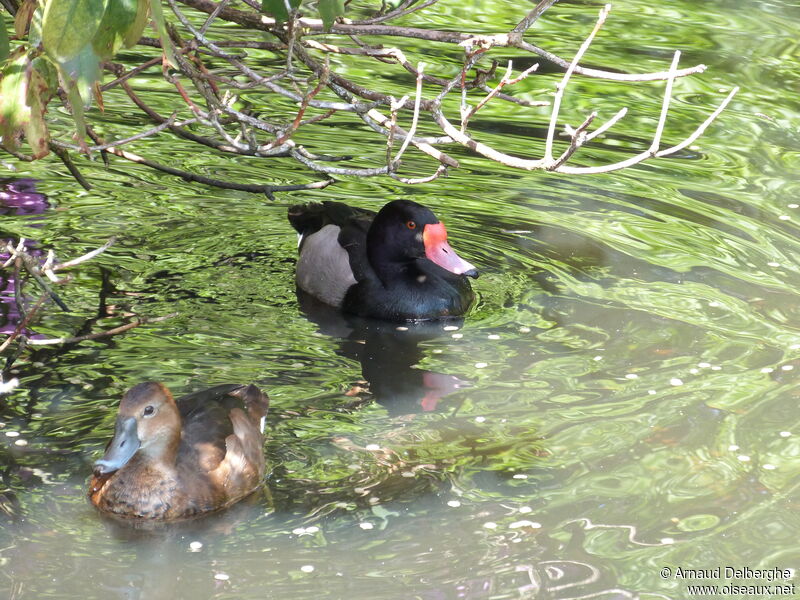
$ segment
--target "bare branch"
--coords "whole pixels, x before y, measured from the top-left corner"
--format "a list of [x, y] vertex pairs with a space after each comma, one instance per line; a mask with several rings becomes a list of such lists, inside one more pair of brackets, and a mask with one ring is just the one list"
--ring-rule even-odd
[[[465, 33], [407, 27], [376, 25], [361, 25], [350, 23], [334, 23], [330, 33], [348, 35], [369, 35], [399, 37], [453, 44], [459, 44], [468, 40], [483, 39], [495, 47], [504, 47], [511, 46], [534, 53], [564, 68], [569, 68], [569, 62], [539, 47], [519, 39], [517, 34], [502, 34], [494, 36], [477, 36]], [[277, 24], [274, 19], [255, 13], [226, 8], [220, 15], [224, 19], [238, 23], [247, 27], [276, 33]], [[666, 72], [636, 74], [618, 73], [596, 69], [576, 68], [574, 73], [585, 76], [621, 81], [640, 81], [663, 80], [667, 78]], [[215, 10], [217, 4], [211, 0], [180, 0], [185, 4], [209, 14]], [[320, 19], [299, 19], [300, 25], [311, 32], [325, 33], [324, 25]], [[705, 71], [705, 64], [697, 66], [679, 71], [675, 76], [682, 77]]]
[[418, 123], [422, 91], [422, 76], [425, 64], [420, 62], [417, 67], [417, 74], [416, 93], [414, 106], [414, 110], [411, 127], [407, 133], [403, 142], [397, 154], [394, 159], [394, 164], [398, 164], [402, 156], [412, 139], [416, 131]]
[[677, 152], [688, 146], [698, 139], [707, 128], [719, 115], [728, 105], [738, 91], [739, 87], [735, 87], [717, 108], [692, 134], [677, 145], [652, 153], [649, 149], [628, 159], [607, 165], [603, 165], [594, 167], [572, 167], [568, 165], [564, 165], [559, 168], [558, 172], [569, 174], [595, 174], [608, 172], [623, 169], [639, 163], [652, 157], [663, 157]]
[[313, 90], [304, 96], [295, 118], [289, 126], [272, 142], [258, 149], [259, 153], [269, 150], [277, 146], [283, 145], [300, 126], [302, 121], [302, 118], [311, 100], [327, 85], [330, 71], [327, 56], [324, 67], [318, 83]]
[[653, 138], [649, 151], [652, 155], [657, 152], [660, 146], [660, 142], [667, 117], [672, 94], [672, 90], [674, 79], [674, 74], [678, 64], [680, 56], [680, 51], [676, 51], [671, 64], [669, 74], [666, 85], [659, 120]]
[[[88, 182], [74, 163], [65, 148], [62, 148], [56, 140], [51, 140], [49, 143], [49, 147], [54, 154], [56, 154], [72, 175], [84, 189], [88, 191], [92, 189], [92, 185]], [[78, 146], [73, 147], [78, 150], [81, 150]]]
[[387, 166], [376, 168], [367, 168], [357, 169], [351, 168], [331, 167], [320, 164], [308, 158], [296, 150], [292, 150], [291, 155], [297, 160], [313, 170], [319, 172], [332, 175], [343, 175], [361, 177], [368, 177], [378, 175], [383, 175], [389, 173], [389, 167]]
[[48, 262], [42, 267], [45, 272], [50, 270], [54, 271], [58, 271], [73, 267], [83, 263], [95, 257], [104, 252], [116, 242], [117, 237], [112, 237], [103, 245], [77, 258], [66, 261], [62, 263], [56, 264], [51, 267], [48, 263], [53, 263], [48, 256]]
[[428, 183], [435, 180], [447, 173], [447, 166], [443, 164], [440, 164], [435, 172], [430, 176], [422, 178], [404, 178], [391, 171], [389, 172], [389, 176], [398, 181], [405, 184], [412, 185]]
[[540, 16], [555, 4], [559, 0], [541, 0], [517, 25], [512, 31], [512, 33], [521, 34], [528, 30], [539, 18]]
[[573, 60], [557, 87], [557, 90], [553, 102], [550, 121], [545, 145], [544, 158], [545, 162], [552, 163], [553, 159], [552, 148], [556, 125], [564, 92], [569, 82], [571, 76], [582, 57], [588, 49], [595, 36], [604, 23], [611, 9], [611, 4], [607, 4], [601, 10], [596, 23], [592, 31], [580, 47]]
[[42, 307], [48, 296], [47, 294], [42, 294], [32, 308], [29, 310], [25, 316], [17, 325], [13, 331], [0, 346], [0, 353], [6, 350], [15, 339], [20, 336], [37, 312]]
[[662, 157], [677, 152], [690, 145], [700, 137], [711, 123], [716, 119], [727, 106], [739, 90], [738, 86], [731, 90], [726, 98], [692, 134], [680, 143], [667, 149], [661, 150], [655, 153], [655, 157]]
[[521, 73], [517, 78], [511, 79], [510, 76], [512, 72], [512, 61], [509, 61], [506, 73], [496, 87], [489, 90], [487, 96], [483, 99], [474, 107], [470, 110], [462, 120], [461, 128], [462, 132], [465, 131], [470, 118], [475, 114], [493, 98], [497, 96], [503, 88], [508, 85], [513, 85], [523, 80], [538, 69], [539, 64], [537, 63]]
[[567, 149], [548, 168], [550, 170], [556, 170], [570, 158], [574, 153], [579, 148], [584, 144], [587, 138], [586, 131], [591, 123], [595, 120], [597, 113], [593, 111], [577, 129], [567, 128], [567, 132], [571, 137], [571, 142]]
[[213, 12], [211, 13], [202, 26], [199, 31], [200, 34], [204, 35], [208, 28], [211, 24], [217, 17], [222, 10], [226, 8], [230, 1], [231, 0], [220, 0], [217, 5]]
[[[176, 176], [188, 181], [192, 181], [226, 189], [232, 189], [249, 192], [270, 194], [276, 192], [296, 191], [312, 189], [321, 189], [331, 184], [333, 180], [327, 180], [304, 184], [280, 186], [265, 184], [249, 184], [225, 181], [212, 178], [160, 164], [137, 155], [111, 146], [107, 151], [120, 157]], [[292, 150], [292, 157], [297, 154]]]
[[[137, 107], [155, 124], [117, 141], [101, 140], [89, 127], [94, 146], [52, 140], [52, 148], [79, 182], [88, 185], [66, 151], [100, 151], [107, 165], [109, 153], [192, 182], [257, 193], [309, 189], [329, 185], [331, 179], [289, 187], [220, 180], [149, 160], [122, 149], [124, 145], [167, 131], [218, 151], [261, 159], [287, 156], [314, 171], [334, 176], [387, 176], [407, 184], [428, 182], [442, 176], [459, 162], [441, 150], [455, 143], [492, 160], [522, 170], [544, 169], [564, 173], [592, 173], [613, 170], [679, 151], [699, 137], [730, 102], [735, 90], [689, 138], [670, 148], [660, 149], [676, 78], [702, 72], [704, 65], [678, 69], [679, 52], [667, 71], [634, 74], [587, 68], [579, 65], [607, 17], [611, 5], [604, 6], [591, 33], [583, 41], [570, 62], [525, 40], [527, 32], [558, 0], [536, 0], [505, 29], [484, 34], [394, 25], [392, 21], [433, 6], [437, 0], [401, 0], [395, 7], [356, 22], [340, 17], [327, 27], [320, 19], [304, 17], [285, 0], [289, 18], [283, 23], [265, 15], [258, 0], [167, 0], [177, 27], [170, 26], [178, 72], [167, 70], [160, 54], [127, 71], [120, 64], [105, 64], [117, 77], [101, 89], [122, 87]], [[564, 124], [568, 142], [556, 148], [556, 133], [563, 123], [561, 111], [569, 85], [577, 75], [616, 81], [667, 81], [660, 116], [648, 150], [609, 165], [572, 167], [568, 164], [582, 147], [617, 124], [628, 111], [624, 107], [592, 132], [599, 115], [585, 115], [577, 129]], [[536, 63], [514, 78], [510, 61], [504, 75], [492, 85], [498, 65], [497, 49], [512, 48], [528, 53], [523, 61], [542, 57], [565, 70], [554, 92], [541, 158], [514, 156], [473, 138], [468, 128], [489, 103], [509, 102], [508, 108], [544, 106], [549, 103], [513, 97], [507, 89], [535, 73]], [[344, 112], [353, 113], [374, 132], [386, 138], [385, 153], [373, 168], [329, 163], [353, 158], [319, 156], [295, 143], [298, 130], [324, 121], [332, 127], [349, 127], [352, 121]], [[146, 92], [134, 93], [128, 81], [162, 62], [162, 74], [189, 109], [166, 116], [151, 108]], [[463, 48], [463, 61], [455, 73], [446, 65], [423, 68], [400, 41], [424, 40], [450, 54]], [[346, 67], [351, 56], [380, 62], [383, 72], [408, 86], [402, 94], [354, 74], [358, 71]], [[406, 178], [397, 174], [402, 159], [412, 145], [435, 161], [428, 177]], [[450, 123], [442, 108], [460, 99], [460, 123]], [[211, 27], [223, 21], [238, 24], [237, 39], [223, 39], [225, 28]], [[142, 37], [140, 44], [160, 48], [161, 40]], [[425, 84], [434, 88], [428, 99], [422, 92]], [[388, 36], [398, 47], [380, 46]], [[410, 118], [408, 131], [397, 125]], [[239, 34], [244, 27], [252, 39]], [[539, 118], [526, 113], [520, 119]], [[33, 158], [15, 154], [21, 161]], [[306, 139], [317, 139], [311, 130]], [[43, 272], [54, 279], [53, 270]], [[401, 142], [394, 157], [395, 142]]]
[[435, 4], [439, 0], [427, 0], [421, 4], [407, 8], [414, 0], [404, 0], [396, 9], [386, 14], [359, 21], [353, 22], [354, 25], [365, 25], [381, 23], [398, 17], [404, 16], [423, 9]]
[[150, 318], [146, 317], [137, 317], [136, 321], [104, 331], [80, 336], [38, 339], [28, 339], [27, 344], [34, 346], [74, 344], [84, 341], [95, 340], [113, 336], [146, 324], [150, 324], [163, 321], [175, 317], [179, 313], [172, 313], [159, 317]]
[[[614, 81], [641, 82], [663, 80], [667, 79], [669, 75], [666, 71], [643, 73], [628, 73], [608, 71], [576, 66], [574, 70], [574, 74], [592, 78]], [[570, 67], [571, 63], [535, 45], [522, 41], [514, 45], [518, 48], [531, 52], [565, 69]], [[675, 77], [685, 77], [704, 72], [708, 67], [703, 64], [699, 64], [692, 67], [681, 69], [675, 73]]]
[[591, 133], [586, 136], [586, 141], [589, 141], [602, 134], [613, 126], [617, 122], [627, 114], [627, 107], [623, 107], [608, 121], [603, 125]]
[[[101, 91], [106, 91], [126, 81], [130, 78], [142, 72], [151, 67], [162, 63], [162, 56], [158, 56], [120, 75], [113, 81], [101, 86]], [[122, 65], [113, 65], [120, 70], [123, 69]]]
[[[96, 151], [107, 150], [113, 147], [118, 147], [129, 143], [135, 141], [152, 136], [172, 126], [179, 127], [198, 122], [199, 118], [194, 118], [175, 123], [175, 116], [174, 114], [161, 124], [148, 130], [136, 134], [127, 138], [89, 147], [88, 151]], [[64, 149], [82, 150], [80, 146], [54, 140], [53, 143], [56, 147]]]

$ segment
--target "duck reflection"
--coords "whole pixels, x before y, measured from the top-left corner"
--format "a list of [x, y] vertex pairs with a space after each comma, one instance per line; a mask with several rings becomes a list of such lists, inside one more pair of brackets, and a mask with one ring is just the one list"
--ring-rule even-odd
[[[464, 320], [459, 318], [401, 323], [394, 323], [346, 315], [298, 289], [297, 294], [301, 310], [309, 320], [318, 325], [320, 333], [341, 339], [338, 354], [360, 362], [362, 369], [362, 376], [368, 384], [368, 391], [375, 400], [384, 406], [392, 416], [437, 410], [441, 400], [459, 389], [470, 386], [470, 382], [453, 375], [420, 369], [415, 366], [426, 356], [420, 343], [443, 336], [446, 332], [445, 327], [460, 327]], [[351, 394], [355, 395], [361, 390], [354, 388]]]

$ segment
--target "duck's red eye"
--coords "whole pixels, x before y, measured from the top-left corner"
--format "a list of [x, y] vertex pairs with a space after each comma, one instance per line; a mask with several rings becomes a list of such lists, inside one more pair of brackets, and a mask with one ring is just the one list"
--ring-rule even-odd
[[415, 229], [417, 225], [416, 224], [413, 220], [411, 220], [406, 223], [406, 224], [409, 229]]

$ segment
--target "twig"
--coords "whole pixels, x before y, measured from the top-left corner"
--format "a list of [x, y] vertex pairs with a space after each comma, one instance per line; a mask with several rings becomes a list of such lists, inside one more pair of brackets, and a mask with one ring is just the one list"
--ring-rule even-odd
[[382, 15], [358, 21], [353, 22], [354, 25], [364, 25], [380, 23], [396, 18], [410, 14], [428, 7], [439, 1], [437, 0], [429, 0], [411, 8], [407, 8], [412, 2], [409, 0], [405, 0], [394, 10]]
[[213, 12], [209, 16], [204, 23], [200, 29], [200, 33], [204, 35], [208, 28], [211, 24], [217, 17], [222, 10], [226, 8], [230, 1], [231, 0], [220, 0], [217, 6]]
[[[106, 91], [126, 81], [131, 77], [138, 74], [151, 67], [162, 63], [162, 56], [158, 56], [120, 75], [114, 80], [101, 86], [101, 91]], [[116, 65], [121, 68], [122, 68], [122, 65]]]
[[21, 259], [22, 265], [28, 273], [32, 276], [34, 280], [51, 298], [64, 312], [69, 312], [69, 308], [45, 279], [41, 275], [39, 271], [39, 266], [36, 260], [23, 249], [17, 256]]
[[552, 151], [556, 125], [564, 92], [575, 68], [589, 47], [595, 36], [604, 23], [611, 9], [611, 4], [606, 4], [600, 12], [596, 23], [592, 31], [582, 44], [576, 54], [558, 86], [553, 102], [551, 112], [551, 116], [546, 139], [544, 154], [544, 161], [547, 163], [553, 163], [553, 155]]
[[655, 153], [655, 157], [662, 157], [679, 151], [688, 146], [698, 139], [708, 127], [719, 115], [727, 106], [739, 90], [739, 86], [733, 88], [726, 98], [692, 134], [677, 145], [659, 151]]
[[613, 126], [617, 122], [627, 114], [627, 107], [623, 107], [608, 121], [603, 125], [591, 133], [587, 135], [585, 141], [589, 141], [602, 134]]
[[510, 76], [512, 72], [512, 61], [509, 61], [506, 73], [496, 87], [490, 90], [486, 97], [485, 97], [462, 118], [461, 131], [465, 131], [470, 118], [475, 114], [493, 98], [497, 96], [503, 88], [508, 85], [513, 85], [523, 80], [538, 69], [540, 64], [536, 63], [524, 71], [517, 77], [512, 80]]
[[571, 137], [571, 141], [569, 147], [551, 164], [547, 166], [548, 170], [555, 171], [569, 159], [585, 142], [587, 138], [586, 131], [597, 116], [597, 112], [592, 112], [579, 127], [573, 130], [568, 127], [567, 132]]
[[15, 329], [0, 346], [0, 353], [7, 349], [10, 345], [21, 333], [44, 303], [48, 296], [48, 294], [43, 294], [31, 308], [26, 315], [18, 324]]
[[10, 242], [6, 242], [6, 249], [9, 253], [9, 257], [3, 264], [1, 268], [6, 268], [17, 260], [18, 255], [24, 251], [26, 239], [24, 238], [20, 238], [16, 247], [13, 246]]
[[153, 168], [157, 170], [171, 174], [191, 182], [196, 182], [226, 189], [232, 189], [256, 193], [268, 193], [305, 190], [312, 189], [321, 189], [333, 183], [331, 179], [304, 184], [280, 186], [265, 184], [248, 184], [224, 181], [185, 171], [157, 163], [132, 153], [113, 147], [108, 149], [109, 152], [127, 160]]
[[[631, 73], [615, 72], [576, 66], [574, 70], [574, 74], [592, 78], [604, 79], [611, 81], [642, 82], [664, 80], [668, 78], [668, 72], [664, 71], [644, 73]], [[565, 69], [570, 67], [571, 63], [539, 47], [524, 41], [514, 44], [517, 48], [531, 52]], [[708, 68], [705, 64], [699, 64], [692, 67], [684, 68], [675, 73], [675, 77], [685, 77], [702, 73]]]
[[329, 64], [326, 56], [325, 68], [317, 84], [314, 89], [304, 96], [295, 118], [285, 130], [272, 142], [263, 147], [258, 148], [259, 153], [269, 150], [277, 146], [283, 145], [300, 126], [302, 122], [302, 118], [311, 100], [327, 85], [329, 73]]
[[521, 34], [525, 32], [538, 20], [540, 16], [556, 3], [559, 0], [542, 0], [513, 28], [512, 33]]
[[422, 184], [428, 183], [446, 174], [448, 169], [447, 165], [440, 164], [435, 172], [430, 176], [422, 178], [405, 178], [398, 175], [392, 171], [389, 172], [389, 176], [394, 179], [403, 183], [411, 185]]
[[680, 51], [675, 51], [669, 72], [670, 74], [666, 83], [662, 106], [657, 125], [649, 151], [653, 156], [657, 153], [660, 147], [660, 143], [667, 117], [671, 99], [675, 72], [681, 55]]
[[[501, 92], [496, 95], [496, 98], [521, 105], [522, 106], [532, 107], [543, 106], [549, 106], [551, 102], [545, 101], [530, 101], [505, 94]], [[478, 87], [483, 91], [489, 93], [493, 90], [487, 84], [483, 84]]]
[[[49, 143], [49, 147], [59, 158], [69, 171], [70, 173], [85, 190], [90, 191], [93, 187], [85, 178], [75, 164], [74, 164], [65, 148], [61, 147], [59, 143], [55, 140], [51, 140]], [[80, 147], [69, 145], [77, 150], [81, 150]]]
[[17, 257], [14, 263], [14, 270], [13, 274], [14, 280], [14, 298], [18, 313], [23, 319], [27, 316], [21, 289], [22, 288], [21, 273], [22, 262], [20, 257]]
[[[443, 164], [457, 168], [459, 163], [448, 155], [433, 147], [432, 143], [449, 143], [453, 140], [449, 138], [440, 138], [428, 139], [412, 138], [411, 143], [421, 151], [435, 158]], [[355, 111], [369, 127], [384, 135], [389, 136], [389, 131], [380, 127], [379, 124], [385, 127], [390, 123], [390, 119], [381, 113], [374, 106]], [[330, 89], [340, 97], [353, 105], [353, 92], [332, 81], [329, 85]], [[320, 71], [321, 67], [302, 49], [297, 48], [300, 59], [316, 72]], [[386, 102], [381, 102], [393, 107], [396, 101], [391, 96], [386, 96]], [[407, 135], [402, 129], [396, 128], [396, 135]], [[425, 109], [426, 102], [420, 101], [421, 108]], [[408, 100], [402, 104], [408, 107]], [[427, 102], [428, 106], [432, 106], [433, 102]]]
[[[172, 124], [169, 129], [178, 136], [216, 149], [225, 152], [244, 154], [239, 148], [222, 143], [216, 140], [198, 135]], [[167, 118], [159, 114], [154, 110], [143, 102], [133, 91], [127, 83], [123, 82], [121, 85], [133, 102], [152, 119], [160, 123], [166, 122]], [[247, 153], [254, 154], [254, 151]]]
[[83, 263], [95, 257], [104, 252], [109, 248], [114, 245], [117, 239], [116, 237], [111, 237], [105, 244], [79, 257], [52, 266], [52, 271], [59, 271], [73, 267]]
[[422, 92], [422, 76], [425, 65], [424, 63], [419, 63], [417, 67], [416, 96], [415, 94], [414, 110], [411, 127], [407, 133], [403, 142], [398, 152], [395, 156], [393, 162], [394, 165], [398, 164], [401, 158], [411, 141], [416, 131], [418, 123]]
[[386, 174], [390, 171], [388, 166], [376, 168], [349, 168], [331, 167], [320, 164], [307, 158], [300, 153], [293, 149], [291, 152], [292, 157], [313, 170], [319, 172], [332, 175], [344, 175], [360, 177], [367, 177]]
[[[176, 316], [180, 313], [172, 313], [167, 315], [153, 318], [141, 317], [137, 317], [137, 321], [101, 332], [72, 337], [49, 338], [43, 339], [28, 339], [28, 344], [36, 346], [52, 345], [73, 344], [85, 341], [99, 339], [116, 335], [145, 324], [150, 324], [163, 321]], [[3, 347], [0, 347], [1, 352]]]
[[[491, 36], [477, 36], [466, 33], [407, 27], [380, 25], [362, 25], [354, 23], [334, 23], [330, 33], [348, 35], [371, 35], [410, 38], [443, 43], [459, 44], [468, 40], [480, 38], [491, 42], [492, 47], [514, 47], [534, 53], [564, 68], [568, 68], [570, 63], [563, 59], [534, 45], [519, 39], [516, 33]], [[220, 12], [220, 17], [252, 29], [262, 30], [277, 33], [275, 20], [260, 14], [228, 8]], [[640, 81], [663, 80], [667, 78], [667, 72], [634, 74], [620, 73], [578, 67], [574, 73], [590, 77], [621, 81]], [[209, 14], [216, 9], [217, 3], [211, 0], [181, 0], [183, 4]], [[325, 33], [325, 27], [321, 19], [302, 18], [298, 20], [302, 27], [310, 32]], [[683, 77], [704, 71], [707, 66], [703, 64], [676, 72], [676, 77]]]
[[[109, 148], [122, 146], [131, 142], [150, 137], [164, 130], [173, 126], [178, 127], [182, 127], [199, 121], [198, 117], [175, 123], [175, 116], [173, 113], [164, 123], [147, 130], [126, 138], [89, 147], [89, 151], [97, 151], [108, 150]], [[81, 150], [80, 146], [54, 140], [54, 145], [60, 149], [66, 149]]]

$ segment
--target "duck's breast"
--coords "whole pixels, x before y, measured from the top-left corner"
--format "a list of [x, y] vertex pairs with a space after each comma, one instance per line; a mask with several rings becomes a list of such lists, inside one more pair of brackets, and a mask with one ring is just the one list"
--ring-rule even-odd
[[339, 243], [340, 226], [328, 224], [312, 234], [304, 236], [296, 271], [296, 282], [301, 289], [329, 305], [339, 307], [348, 289], [357, 282], [351, 268], [348, 252]]

